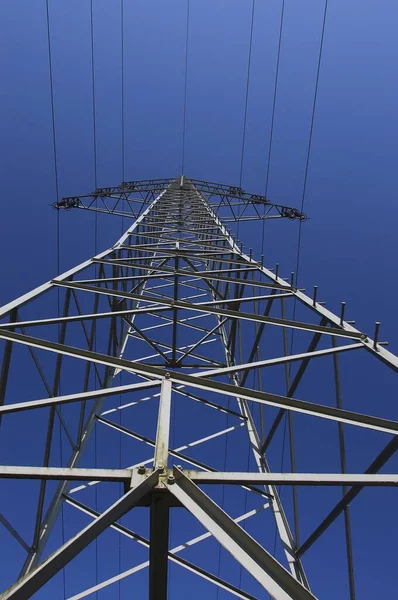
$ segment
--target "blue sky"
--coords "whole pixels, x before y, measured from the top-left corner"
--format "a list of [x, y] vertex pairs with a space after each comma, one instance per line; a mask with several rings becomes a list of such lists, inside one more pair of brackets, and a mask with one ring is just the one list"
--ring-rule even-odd
[[[397, 39], [398, 6], [394, 0], [329, 0], [304, 208], [310, 219], [303, 224], [299, 284], [310, 290], [315, 283], [319, 286], [318, 297], [337, 313], [341, 300], [347, 301], [347, 319], [355, 319], [359, 328], [372, 334], [375, 320], [382, 321], [381, 338], [390, 341], [390, 350], [398, 352], [397, 293], [396, 259], [398, 107]], [[49, 205], [56, 200], [55, 189], [45, 0], [0, 0], [0, 145], [3, 210], [0, 222], [0, 255], [2, 259], [1, 305], [53, 276], [56, 271], [56, 215]], [[249, 192], [264, 193], [269, 158], [268, 198], [275, 202], [300, 207], [302, 196], [324, 6], [323, 0], [286, 0], [284, 16], [272, 146], [268, 156], [282, 0], [256, 0], [242, 184]], [[124, 104], [125, 176], [126, 180], [180, 175], [184, 96], [186, 0], [124, 0]], [[252, 0], [191, 0], [188, 56], [185, 175], [232, 184], [239, 184]], [[94, 190], [93, 117], [91, 66], [90, 3], [86, 0], [50, 0], [51, 45], [53, 60], [55, 121], [60, 197]], [[119, 0], [94, 0], [94, 47], [98, 185], [112, 185], [122, 181], [121, 17]], [[394, 489], [383, 492], [386, 512], [375, 503], [373, 512], [364, 506], [362, 515], [368, 515], [370, 532], [359, 532], [355, 548], [359, 566], [358, 598], [373, 598], [380, 593], [379, 578], [383, 576], [383, 597], [393, 597], [396, 548], [388, 538], [392, 527]], [[78, 211], [61, 215], [61, 271], [94, 253], [93, 215]], [[265, 224], [266, 266], [280, 262], [280, 273], [287, 277], [296, 266], [298, 224], [282, 221]], [[377, 372], [378, 380], [347, 387], [371, 413], [376, 404], [396, 419], [391, 376], [383, 366]], [[106, 248], [120, 233], [120, 222], [99, 218], [99, 249]], [[261, 244], [261, 226], [240, 225], [240, 238], [259, 255]], [[383, 557], [373, 578], [364, 547], [371, 538]], [[353, 447], [353, 464], [365, 468], [374, 454], [358, 436], [360, 450]], [[334, 577], [332, 566], [322, 574]]]

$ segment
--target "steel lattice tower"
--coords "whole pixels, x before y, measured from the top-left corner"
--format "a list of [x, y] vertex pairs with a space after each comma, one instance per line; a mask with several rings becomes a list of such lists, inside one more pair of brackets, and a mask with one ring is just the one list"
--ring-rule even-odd
[[[0, 334], [3, 346], [0, 394], [0, 416], [8, 450], [0, 472], [3, 488], [23, 483], [26, 511], [19, 522], [2, 514], [3, 533], [19, 548], [20, 569], [11, 575], [15, 583], [0, 598], [18, 600], [29, 598], [74, 558], [81, 572], [86, 569], [84, 549], [106, 530], [131, 542], [134, 561], [134, 540], [149, 550], [149, 559], [107, 577], [99, 576], [95, 585], [71, 597], [80, 599], [149, 567], [149, 599], [166, 599], [169, 561], [238, 598], [310, 599], [317, 596], [304, 569], [303, 556], [339, 517], [343, 519], [350, 598], [355, 596], [349, 505], [365, 486], [398, 485], [398, 476], [378, 473], [398, 447], [398, 422], [361, 413], [360, 402], [353, 411], [342, 407], [339, 358], [343, 353], [360, 362], [365, 354], [378, 359], [396, 372], [398, 359], [378, 341], [378, 325], [373, 340], [345, 320], [343, 304], [341, 315], [332, 314], [314, 295], [310, 297], [259, 260], [244, 250], [227, 228], [229, 223], [274, 218], [304, 219], [297, 209], [272, 204], [263, 197], [247, 194], [239, 188], [181, 178], [132, 182], [59, 201], [56, 209], [80, 209], [131, 217], [134, 222], [112, 247], [1, 308]], [[331, 432], [338, 458], [333, 472], [297, 472], [293, 418]], [[212, 538], [251, 576], [256, 595], [212, 569], [180, 556], [186, 548], [192, 549]], [[347, 473], [345, 433], [359, 428], [394, 435], [364, 473]], [[311, 511], [309, 501], [298, 502], [298, 486], [337, 486], [340, 497], [308, 537], [299, 539], [300, 519]], [[272, 445], [283, 426], [289, 431], [290, 465], [276, 473], [269, 468]], [[317, 365], [328, 365], [335, 385], [323, 402]], [[128, 464], [119, 465], [114, 451], [121, 439], [132, 441]], [[171, 524], [186, 536], [174, 548], [169, 544], [170, 512], [178, 516]], [[138, 512], [148, 523], [148, 538], [133, 530], [131, 518]], [[31, 399], [30, 380], [38, 375], [47, 392], [40, 398]], [[54, 533], [69, 517], [71, 538], [60, 540]], [[20, 426], [35, 430], [26, 446], [21, 445]], [[319, 402], [304, 399], [313, 379]], [[279, 557], [274, 559], [272, 522], [277, 534]], [[198, 521], [206, 531], [198, 536], [189, 524]], [[32, 362], [21, 375], [18, 366], [25, 356]], [[107, 431], [106, 443], [97, 442], [96, 432]], [[214, 444], [230, 438], [224, 453]], [[255, 529], [246, 532], [252, 515], [258, 520]], [[94, 490], [103, 500], [100, 508], [90, 492]], [[237, 507], [245, 497], [245, 511], [239, 516]], [[294, 353], [289, 341], [292, 330], [295, 334]], [[295, 302], [299, 319], [290, 317]], [[183, 592], [195, 597], [195, 588]], [[172, 584], [169, 597], [175, 597]]]

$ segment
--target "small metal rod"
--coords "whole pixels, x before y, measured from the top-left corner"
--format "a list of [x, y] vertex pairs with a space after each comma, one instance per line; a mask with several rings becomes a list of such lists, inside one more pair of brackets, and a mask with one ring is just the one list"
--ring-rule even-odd
[[343, 326], [345, 314], [346, 304], [346, 302], [342, 302], [341, 305], [340, 325]]
[[376, 322], [375, 325], [374, 342], [373, 347], [376, 351], [377, 349], [377, 347], [379, 336], [380, 322]]
[[317, 301], [317, 296], [318, 286], [314, 286], [313, 297], [313, 305], [315, 308]]
[[24, 549], [28, 553], [30, 549], [28, 545], [7, 519], [6, 519], [2, 513], [0, 513], [0, 522], [7, 530], [19, 543]]

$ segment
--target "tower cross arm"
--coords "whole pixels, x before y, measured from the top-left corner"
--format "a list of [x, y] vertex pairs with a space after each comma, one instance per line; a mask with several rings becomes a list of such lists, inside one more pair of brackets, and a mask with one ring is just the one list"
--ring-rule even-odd
[[291, 220], [304, 220], [308, 217], [297, 208], [274, 203], [265, 196], [246, 192], [240, 187], [187, 178], [182, 176], [175, 179], [157, 179], [123, 182], [116, 186], [100, 187], [90, 193], [77, 196], [65, 196], [53, 204], [54, 209], [69, 210], [73, 208], [102, 212], [120, 216], [131, 216], [136, 217], [131, 203], [146, 203], [154, 199], [157, 194], [171, 187], [195, 188], [211, 201], [217, 199], [214, 207], [218, 213], [222, 207], [230, 209], [231, 215], [226, 221], [259, 220], [274, 218], [287, 218]]

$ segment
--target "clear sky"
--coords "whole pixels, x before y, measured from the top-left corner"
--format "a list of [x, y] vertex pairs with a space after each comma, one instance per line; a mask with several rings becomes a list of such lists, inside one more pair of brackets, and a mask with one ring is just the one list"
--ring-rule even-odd
[[[303, 224], [299, 283], [309, 290], [317, 283], [318, 297], [337, 313], [341, 301], [347, 301], [347, 318], [356, 320], [358, 328], [372, 335], [375, 320], [381, 321], [381, 339], [390, 341], [390, 350], [398, 352], [397, 291], [397, 258], [398, 40], [398, 5], [396, 0], [329, 0], [327, 15], [304, 207], [310, 219]], [[2, 259], [1, 305], [51, 277], [56, 273], [56, 215], [49, 205], [56, 201], [45, 0], [0, 0], [0, 137], [2, 212], [0, 223], [0, 255]], [[266, 193], [272, 202], [301, 206], [325, 0], [285, 0], [272, 144], [270, 138], [282, 0], [256, 0], [244, 151], [242, 186], [249, 192]], [[124, 0], [124, 171], [126, 180], [177, 176], [181, 171], [187, 0]], [[252, 0], [190, 0], [187, 86], [185, 176], [237, 185], [240, 177]], [[93, 113], [89, 0], [49, 0], [59, 195], [73, 195], [94, 190]], [[121, 12], [119, 0], [94, 0], [94, 56], [98, 186], [122, 182]], [[353, 548], [359, 565], [358, 598], [393, 598], [395, 585], [397, 523], [393, 521], [396, 498], [389, 489], [379, 504], [372, 490], [373, 510], [364, 507], [362, 515], [369, 519], [369, 531], [359, 532]], [[61, 272], [94, 253], [93, 215], [74, 211], [61, 215]], [[279, 262], [281, 275], [288, 276], [296, 267], [298, 224], [283, 220], [266, 224], [265, 249], [267, 267]], [[374, 405], [385, 407], [389, 417], [397, 419], [389, 373], [380, 369], [381, 379], [358, 387], [348, 383], [348, 389], [369, 412], [383, 414]], [[108, 247], [120, 232], [120, 223], [100, 218], [99, 250]], [[239, 237], [259, 256], [261, 245], [261, 224], [255, 232], [242, 224]], [[377, 439], [370, 448], [353, 450], [353, 464], [364, 469], [380, 447]], [[368, 543], [382, 556], [375, 573], [368, 554]], [[322, 572], [322, 577], [335, 577], [340, 563], [336, 567]], [[59, 597], [55, 588], [36, 597]], [[387, 465], [390, 473], [398, 466], [396, 460]], [[333, 589], [322, 597], [336, 598]], [[110, 590], [100, 598], [115, 598]]]

